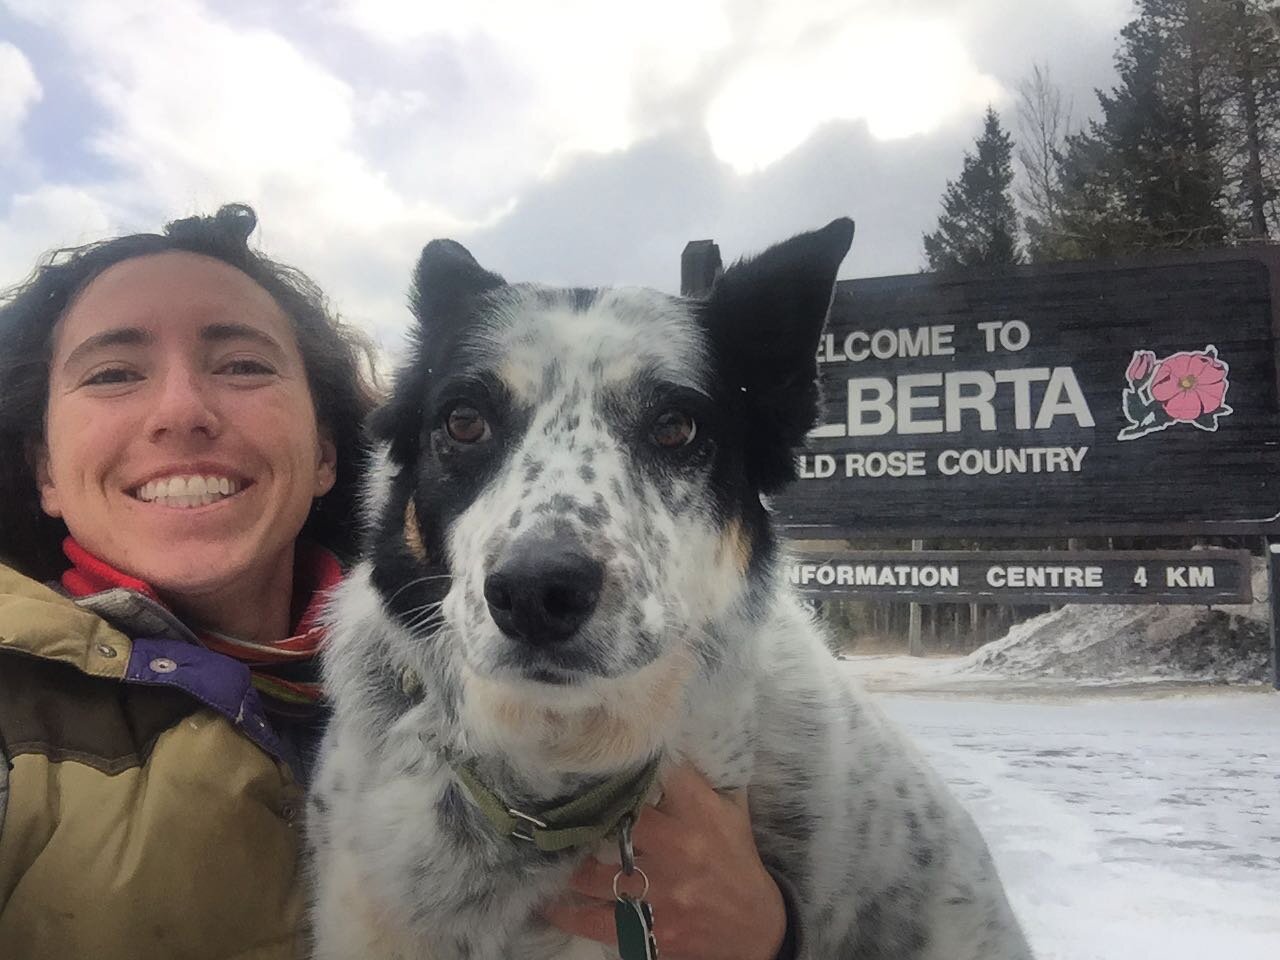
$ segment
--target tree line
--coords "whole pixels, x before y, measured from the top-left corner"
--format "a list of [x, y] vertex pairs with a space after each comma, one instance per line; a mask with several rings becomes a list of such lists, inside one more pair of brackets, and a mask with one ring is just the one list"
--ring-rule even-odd
[[923, 237], [925, 257], [931, 270], [1109, 257], [1151, 251], [1280, 241], [1280, 5], [1272, 0], [1138, 0], [1136, 17], [1121, 30], [1115, 58], [1118, 80], [1110, 90], [1097, 90], [1099, 116], [1076, 128], [1071, 108], [1045, 67], [1036, 66], [1018, 88], [1017, 140], [1005, 129], [997, 112], [989, 107], [973, 151], [966, 152], [960, 177], [947, 183], [937, 228]]

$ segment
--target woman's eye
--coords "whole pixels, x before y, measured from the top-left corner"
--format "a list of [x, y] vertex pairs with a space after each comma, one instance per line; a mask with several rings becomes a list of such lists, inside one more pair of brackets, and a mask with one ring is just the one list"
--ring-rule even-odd
[[651, 435], [652, 439], [658, 446], [668, 449], [677, 449], [686, 446], [692, 442], [697, 432], [696, 424], [693, 418], [683, 410], [673, 409], [664, 412], [655, 420]]
[[445, 426], [448, 434], [455, 442], [463, 444], [475, 444], [488, 440], [491, 436], [491, 430], [488, 423], [477, 409], [465, 404], [460, 404], [451, 409], [446, 418]]
[[275, 370], [270, 365], [255, 359], [240, 358], [226, 361], [218, 368], [218, 372], [234, 376], [262, 376], [275, 374]]
[[82, 382], [83, 386], [114, 385], [141, 380], [140, 374], [126, 367], [109, 367], [93, 371]]

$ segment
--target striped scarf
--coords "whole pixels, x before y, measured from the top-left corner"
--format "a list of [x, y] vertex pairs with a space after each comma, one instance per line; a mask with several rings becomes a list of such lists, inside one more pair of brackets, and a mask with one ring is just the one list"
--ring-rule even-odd
[[[267, 699], [273, 713], [304, 718], [319, 712], [323, 699], [317, 655], [325, 637], [318, 619], [329, 591], [339, 583], [343, 572], [335, 555], [317, 545], [301, 541], [296, 545], [291, 621], [294, 625], [291, 637], [265, 644], [243, 640], [203, 628], [191, 628], [196, 637], [205, 647], [249, 666], [253, 684]], [[64, 539], [63, 551], [72, 565], [61, 577], [61, 585], [73, 598], [117, 588], [130, 589], [161, 605], [165, 605], [151, 585], [118, 571], [85, 550], [71, 537]]]

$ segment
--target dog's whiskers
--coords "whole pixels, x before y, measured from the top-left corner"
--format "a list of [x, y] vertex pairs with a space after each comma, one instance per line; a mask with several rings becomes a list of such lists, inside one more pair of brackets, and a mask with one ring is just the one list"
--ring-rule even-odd
[[436, 601], [411, 608], [405, 612], [405, 616], [408, 621], [412, 621], [424, 615], [434, 615], [441, 612], [443, 608], [443, 601]]
[[407, 620], [405, 624], [409, 631], [415, 633], [444, 624], [445, 619], [442, 608], [443, 600], [418, 606], [406, 612]]
[[406, 629], [413, 634], [420, 634], [431, 631], [443, 626], [444, 622], [443, 618], [428, 617], [421, 620], [417, 620], [406, 625]]
[[433, 574], [419, 577], [409, 581], [401, 586], [388, 597], [385, 602], [389, 607], [401, 593], [414, 587], [422, 585], [433, 580], [451, 580], [452, 576], [448, 574]]

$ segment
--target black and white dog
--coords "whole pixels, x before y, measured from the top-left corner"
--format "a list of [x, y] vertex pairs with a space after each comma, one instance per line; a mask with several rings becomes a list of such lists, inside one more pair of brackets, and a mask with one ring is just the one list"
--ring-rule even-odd
[[325, 673], [335, 707], [310, 808], [317, 957], [493, 960], [616, 957], [614, 950], [563, 935], [537, 919], [537, 909], [563, 891], [585, 848], [547, 849], [509, 835], [534, 830], [524, 819], [507, 832], [485, 811], [485, 797], [534, 817], [649, 767], [688, 759], [720, 788], [747, 788], [760, 855], [794, 890], [805, 957], [899, 960], [1022, 960], [1031, 956], [976, 827], [918, 755], [836, 668], [822, 638], [779, 574], [780, 553], [762, 500], [794, 477], [795, 454], [817, 413], [816, 348], [854, 224], [841, 219], [729, 268], [704, 302], [635, 289], [583, 290], [507, 284], [452, 241], [432, 241], [417, 266], [412, 301], [419, 323], [416, 349], [374, 425], [383, 451], [369, 491], [370, 550], [336, 597]]

